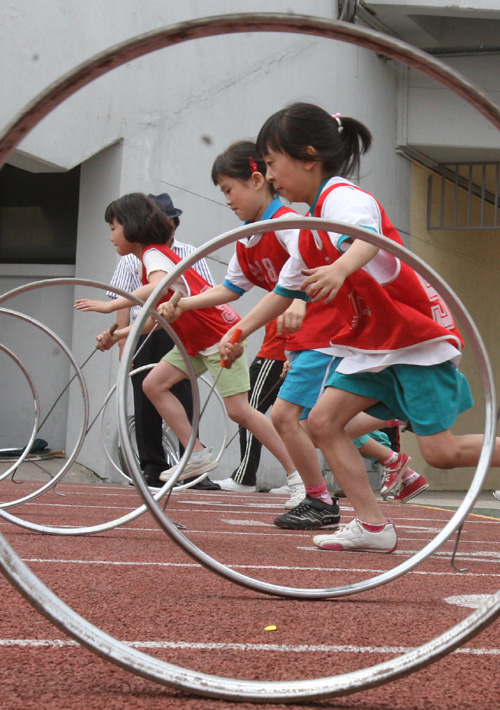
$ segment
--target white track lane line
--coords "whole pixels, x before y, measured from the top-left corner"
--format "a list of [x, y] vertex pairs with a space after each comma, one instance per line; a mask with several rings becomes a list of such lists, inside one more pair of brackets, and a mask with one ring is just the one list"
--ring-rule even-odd
[[[28, 564], [61, 564], [119, 566], [192, 568], [199, 570], [203, 569], [202, 564], [194, 563], [148, 562], [126, 561], [94, 560], [35, 558], [22, 558], [22, 561]], [[280, 565], [227, 564], [231, 569], [270, 570], [310, 572], [317, 571], [328, 573], [337, 572], [352, 572], [372, 574], [388, 572], [386, 569], [367, 568], [323, 567], [307, 567]], [[435, 576], [452, 576], [457, 577], [457, 572], [444, 572], [417, 570], [410, 570], [407, 574]], [[500, 577], [500, 573], [483, 573], [467, 572], [463, 579], [475, 577], [488, 577], [495, 578]], [[318, 552], [325, 554], [325, 551], [318, 550]]]
[[[344, 645], [310, 645], [270, 644], [216, 643], [161, 641], [123, 641], [128, 645], [140, 649], [202, 650], [217, 651], [233, 651], [302, 653], [307, 652], [312, 653], [401, 654], [412, 651], [417, 647], [397, 646], [366, 646]], [[69, 639], [0, 639], [0, 647], [11, 647], [37, 648], [49, 647], [54, 648], [81, 647], [77, 642]], [[488, 656], [500, 656], [500, 648], [469, 648], [460, 647], [451, 653], [458, 654]]]

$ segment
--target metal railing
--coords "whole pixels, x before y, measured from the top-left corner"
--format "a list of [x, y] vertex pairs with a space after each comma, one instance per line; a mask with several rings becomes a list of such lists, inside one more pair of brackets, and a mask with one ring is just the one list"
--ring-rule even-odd
[[428, 186], [427, 215], [427, 230], [500, 229], [499, 211], [500, 162], [465, 162], [463, 163], [448, 163], [439, 165], [439, 172], [429, 175]]

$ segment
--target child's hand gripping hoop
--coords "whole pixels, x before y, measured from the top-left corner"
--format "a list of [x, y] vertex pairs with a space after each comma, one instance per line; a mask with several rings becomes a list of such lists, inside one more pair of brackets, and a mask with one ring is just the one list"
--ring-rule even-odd
[[[108, 330], [109, 335], [111, 335], [112, 336], [119, 327], [119, 324], [116, 322], [112, 324]], [[99, 343], [97, 343], [95, 347], [97, 349], [99, 349]]]
[[[242, 330], [238, 328], [235, 328], [230, 338], [229, 343], [233, 344], [237, 343], [242, 334]], [[228, 369], [228, 365], [227, 360], [223, 359], [220, 362], [220, 366]]]

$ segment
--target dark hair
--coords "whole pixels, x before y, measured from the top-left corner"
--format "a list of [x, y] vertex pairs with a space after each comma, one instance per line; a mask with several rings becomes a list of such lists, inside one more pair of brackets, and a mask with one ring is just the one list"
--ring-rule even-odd
[[123, 226], [125, 239], [130, 242], [137, 242], [145, 245], [154, 244], [168, 244], [173, 235], [174, 231], [169, 219], [155, 202], [142, 193], [129, 193], [110, 203], [105, 212], [105, 221], [110, 224], [115, 220]]
[[[322, 163], [326, 174], [348, 177], [359, 169], [360, 157], [371, 147], [372, 137], [370, 131], [360, 122], [355, 119], [347, 117], [335, 118], [323, 109], [315, 105], [306, 103], [294, 103], [272, 115], [263, 125], [257, 138], [257, 147], [260, 154], [265, 155], [269, 149], [303, 161], [314, 159]], [[317, 151], [315, 157], [306, 151], [309, 145]]]
[[225, 176], [240, 180], [249, 180], [256, 167], [258, 172], [265, 176], [266, 168], [264, 161], [258, 152], [255, 143], [248, 141], [239, 141], [234, 143], [216, 158], [213, 164], [211, 175], [213, 183], [217, 185], [221, 176]]

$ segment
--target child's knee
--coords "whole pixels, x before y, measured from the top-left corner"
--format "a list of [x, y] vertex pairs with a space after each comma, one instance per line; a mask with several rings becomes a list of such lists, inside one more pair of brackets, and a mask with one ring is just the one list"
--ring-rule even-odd
[[227, 414], [230, 419], [241, 426], [245, 426], [246, 418], [246, 407], [240, 404], [236, 406], [231, 403], [226, 401], [225, 404]]
[[145, 377], [145, 378], [142, 384], [142, 388], [144, 393], [150, 401], [154, 401], [160, 390], [159, 384], [153, 370]]
[[273, 424], [277, 431], [281, 431], [279, 430], [284, 428], [284, 418], [282, 413], [278, 411], [275, 411], [274, 408], [271, 411], [271, 420]]
[[310, 412], [307, 420], [310, 433], [315, 440], [331, 434], [333, 429], [331, 419], [320, 409], [315, 407]]
[[423, 457], [428, 465], [434, 468], [441, 469], [446, 469], [453, 468], [457, 465], [456, 461], [455, 450], [447, 446], [445, 447], [435, 443], [429, 444], [427, 442], [420, 440], [420, 449]]
[[300, 412], [293, 407], [288, 407], [284, 404], [279, 404], [277, 407], [275, 403], [271, 411], [271, 420], [275, 428], [279, 432], [283, 432], [287, 433], [297, 428], [299, 423]]
[[149, 398], [152, 391], [152, 389], [149, 375], [143, 380], [142, 387], [143, 391], [145, 395]]

